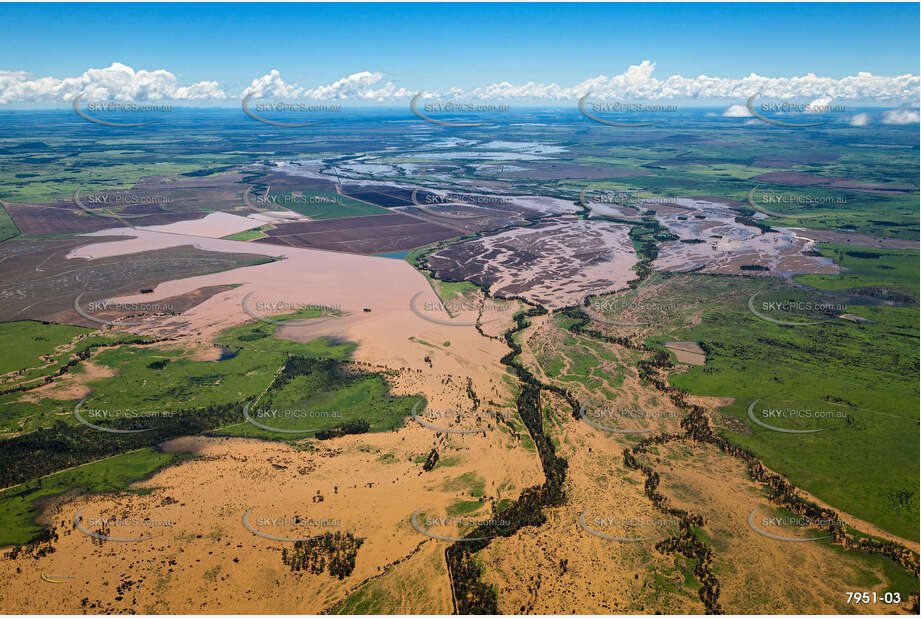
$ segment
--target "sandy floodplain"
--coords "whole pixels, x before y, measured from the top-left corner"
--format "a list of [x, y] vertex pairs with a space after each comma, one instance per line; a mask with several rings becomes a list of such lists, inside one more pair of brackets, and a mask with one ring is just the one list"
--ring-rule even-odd
[[622, 288], [636, 276], [632, 268], [637, 262], [637, 257], [628, 236], [629, 227], [616, 223], [565, 218], [507, 231], [453, 245], [431, 256], [429, 262], [439, 277], [448, 280], [468, 280], [487, 287], [492, 294], [502, 297], [519, 296], [550, 308], [557, 308], [578, 303], [586, 295], [613, 291]]
[[[124, 303], [153, 302], [217, 284], [239, 286], [214, 296], [176, 318], [152, 320], [130, 330], [154, 334], [166, 328], [172, 335], [198, 343], [209, 341], [223, 329], [254, 320], [243, 305], [254, 311], [270, 302], [284, 307], [309, 305], [335, 308], [341, 317], [281, 329], [283, 336], [301, 341], [328, 335], [359, 344], [354, 359], [381, 365], [419, 369], [432, 369], [425, 359], [432, 351], [423, 345], [412, 345], [413, 339], [440, 344], [450, 341], [450, 354], [440, 354], [435, 370], [468, 375], [480, 385], [487, 385], [490, 378], [504, 371], [498, 361], [507, 351], [503, 343], [480, 336], [474, 328], [475, 318], [467, 320], [449, 317], [444, 325], [445, 314], [426, 310], [437, 307], [441, 302], [423, 275], [401, 260], [220, 239], [184, 233], [186, 223], [198, 230], [196, 222], [185, 222], [169, 226], [169, 231], [129, 228], [110, 229], [87, 236], [132, 236], [130, 240], [87, 244], [69, 252], [69, 259], [96, 259], [188, 244], [205, 251], [256, 253], [278, 258], [270, 263], [162, 283], [150, 294], [128, 296], [110, 300]], [[268, 309], [258, 317], [272, 318]]]
[[[357, 369], [386, 370], [393, 395], [424, 394], [431, 409], [461, 412], [474, 404], [468, 393], [475, 393], [487, 420], [475, 423], [469, 416], [438, 419], [439, 424], [476, 432], [442, 433], [409, 418], [398, 431], [339, 438], [302, 448], [278, 442], [232, 438], [186, 437], [161, 446], [165, 450], [192, 452], [194, 457], [131, 486], [134, 491], [90, 496], [75, 492], [46, 503], [43, 517], [59, 535], [50, 554], [0, 562], [0, 609], [40, 613], [64, 612], [211, 613], [241, 612], [316, 613], [340, 603], [368, 583], [386, 581], [391, 589], [399, 589], [399, 574], [428, 568], [424, 578], [414, 580], [414, 599], [398, 598], [394, 607], [451, 610], [450, 589], [443, 563], [445, 542], [419, 531], [410, 521], [414, 512], [444, 517], [459, 512], [489, 518], [492, 506], [544, 481], [537, 454], [523, 445], [521, 436], [491, 415], [515, 416], [514, 395], [499, 360], [509, 349], [498, 340], [479, 335], [473, 324], [486, 312], [468, 306], [446, 309], [425, 278], [402, 260], [231, 241], [213, 237], [226, 231], [221, 220], [203, 230], [199, 221], [158, 229], [119, 228], [96, 233], [67, 256], [74, 260], [92, 260], [190, 244], [204, 251], [261, 253], [278, 259], [270, 263], [161, 283], [151, 293], [113, 300], [153, 302], [213, 286], [232, 285], [178, 316], [152, 317], [124, 329], [154, 335], [165, 332], [178, 339], [169, 345], [207, 346], [222, 329], [273, 315], [270, 310], [252, 317], [260, 301], [334, 308], [333, 315], [297, 326], [284, 326], [275, 334], [301, 341], [326, 336], [357, 343]], [[362, 539], [353, 573], [341, 580], [327, 573], [293, 572], [282, 562], [282, 551], [292, 543], [264, 537], [306, 538], [326, 532], [351, 533]], [[434, 527], [423, 520], [422, 527], [436, 535], [463, 536], [466, 528], [453, 522]], [[440, 456], [437, 468], [425, 472], [421, 465], [434, 448]], [[93, 538], [74, 523], [77, 516], [87, 530], [126, 541]], [[126, 236], [131, 239], [95, 244], [93, 237]], [[496, 312], [488, 323], [509, 323], [508, 312]], [[34, 594], [35, 586], [45, 586], [43, 595]]]
[[[735, 221], [737, 214], [724, 204], [680, 198], [668, 206], [656, 205], [656, 219], [680, 239], [661, 243], [653, 268], [657, 270], [680, 271], [700, 270], [707, 273], [742, 274], [757, 274], [761, 272], [775, 276], [788, 276], [805, 273], [838, 274], [838, 268], [830, 258], [811, 256], [803, 253], [815, 250], [813, 241], [797, 234], [792, 228], [776, 228], [776, 232], [763, 233], [758, 228], [744, 225]], [[743, 265], [765, 267], [765, 271], [741, 271]]]
[[138, 229], [156, 232], [172, 233], [215, 238], [219, 238], [252, 229], [258, 228], [269, 223], [276, 223], [281, 221], [305, 219], [292, 212], [290, 217], [283, 213], [259, 213], [242, 216], [224, 212], [213, 212], [202, 218], [162, 225], [137, 227]]
[[[349, 437], [321, 443], [312, 451], [277, 443], [231, 438], [180, 438], [164, 445], [164, 450], [194, 453], [194, 460], [168, 468], [131, 487], [138, 491], [99, 495], [67, 495], [47, 505], [44, 517], [59, 535], [54, 552], [37, 558], [23, 556], [0, 560], [0, 611], [34, 613], [318, 613], [343, 600], [366, 582], [404, 561], [426, 564], [419, 546], [442, 556], [446, 543], [415, 530], [410, 519], [417, 508], [443, 515], [452, 504], [479, 499], [483, 504], [472, 517], [486, 517], [500, 487], [519, 489], [541, 482], [539, 464], [524, 449], [507, 450], [508, 434], [488, 431], [486, 435], [440, 435], [410, 421], [400, 432]], [[324, 573], [294, 572], [282, 562], [282, 550], [292, 551], [294, 540], [326, 533], [350, 533], [364, 540], [357, 553], [353, 573], [343, 579]], [[425, 573], [425, 589], [414, 602], [417, 611], [429, 604], [450, 608], [449, 584], [444, 567]], [[417, 458], [436, 446], [449, 464], [424, 473]], [[483, 498], [474, 498], [461, 479], [474, 478], [483, 488]], [[503, 452], [502, 465], [482, 466], [482, 461]], [[94, 539], [74, 523], [76, 516], [86, 531], [125, 541]], [[61, 583], [44, 582], [42, 576], [55, 576]]]

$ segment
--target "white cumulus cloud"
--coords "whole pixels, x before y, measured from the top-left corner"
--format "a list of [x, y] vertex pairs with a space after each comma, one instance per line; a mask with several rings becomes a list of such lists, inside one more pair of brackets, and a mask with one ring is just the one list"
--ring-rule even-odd
[[741, 104], [736, 104], [731, 106], [724, 111], [722, 115], [724, 117], [752, 117], [752, 114], [746, 106]]
[[883, 115], [882, 122], [885, 124], [908, 124], [919, 123], [919, 110], [905, 109], [897, 109], [895, 110], [887, 110]]
[[753, 73], [739, 79], [704, 75], [692, 77], [677, 75], [656, 77], [656, 63], [648, 59], [627, 67], [621, 73], [591, 77], [569, 84], [501, 81], [465, 88], [450, 87], [439, 92], [418, 84], [399, 85], [385, 79], [384, 73], [365, 70], [350, 74], [325, 84], [303, 85], [285, 80], [276, 68], [253, 80], [241, 94], [225, 93], [215, 80], [180, 86], [175, 75], [165, 69], [137, 70], [117, 62], [106, 68], [86, 70], [82, 75], [62, 78], [37, 76], [21, 71], [0, 71], [0, 103], [65, 102], [82, 93], [90, 100], [136, 101], [225, 99], [247, 96], [378, 102], [403, 101], [423, 90], [428, 98], [480, 100], [511, 100], [570, 103], [588, 94], [595, 100], [638, 101], [678, 99], [706, 104], [743, 101], [755, 94], [769, 101], [812, 100], [814, 105], [835, 100], [870, 102], [912, 107], [919, 105], [921, 78], [909, 74], [889, 77], [863, 72], [839, 79], [809, 74], [789, 77], [766, 77]]
[[352, 74], [325, 85], [309, 88], [286, 82], [282, 79], [278, 70], [273, 69], [267, 74], [254, 80], [243, 92], [243, 97], [252, 94], [258, 97], [283, 97], [321, 100], [354, 98], [366, 100], [383, 101], [396, 98], [404, 98], [414, 94], [389, 82], [382, 83], [383, 73], [364, 71]]
[[870, 115], [867, 113], [858, 113], [850, 119], [850, 126], [860, 127], [867, 126], [870, 121]]
[[550, 100], [572, 100], [591, 92], [592, 98], [626, 100], [684, 99], [707, 101], [731, 99], [743, 100], [760, 93], [761, 97], [776, 100], [791, 100], [795, 98], [810, 98], [818, 102], [838, 99], [901, 103], [918, 101], [921, 78], [911, 75], [888, 77], [877, 76], [864, 72], [839, 79], [817, 76], [813, 73], [792, 77], [764, 77], [754, 73], [742, 78], [725, 78], [702, 75], [691, 77], [674, 75], [661, 79], [654, 76], [656, 64], [648, 59], [639, 64], [630, 66], [622, 73], [612, 76], [600, 75], [567, 87], [555, 83], [545, 84], [530, 82], [520, 85], [504, 82], [482, 86], [460, 94], [474, 98], [506, 99], [523, 98]]
[[111, 100], [128, 102], [171, 100], [223, 99], [227, 96], [214, 81], [204, 81], [186, 86], [179, 85], [174, 74], [163, 69], [151, 70], [136, 70], [114, 61], [111, 66], [101, 69], [90, 69], [79, 76], [60, 79], [52, 77], [36, 77], [24, 71], [0, 71], [0, 103], [39, 102], [68, 102], [81, 93], [89, 100]]
[[804, 110], [805, 113], [822, 113], [827, 111], [833, 99], [832, 97], [821, 97], [810, 102]]

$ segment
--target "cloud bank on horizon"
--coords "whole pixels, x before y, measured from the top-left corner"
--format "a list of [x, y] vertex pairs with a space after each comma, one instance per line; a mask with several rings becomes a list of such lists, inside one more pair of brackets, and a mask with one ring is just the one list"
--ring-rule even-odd
[[[443, 92], [431, 91], [421, 87], [407, 88], [386, 80], [383, 73], [366, 71], [358, 72], [326, 84], [309, 87], [285, 81], [276, 69], [256, 79], [241, 93], [228, 93], [215, 81], [204, 81], [181, 86], [174, 74], [164, 69], [138, 70], [117, 62], [104, 69], [89, 69], [80, 76], [61, 78], [36, 76], [24, 71], [0, 71], [0, 104], [29, 103], [67, 103], [82, 92], [88, 101], [110, 100], [122, 102], [227, 100], [248, 95], [310, 100], [333, 100], [372, 103], [402, 102], [422, 91], [423, 98], [518, 101], [539, 103], [572, 101], [590, 93], [593, 99], [622, 101], [684, 99], [705, 103], [745, 98], [760, 92], [763, 98], [783, 99], [808, 98], [826, 100], [839, 100], [918, 107], [921, 78], [910, 74], [888, 77], [862, 72], [838, 79], [810, 74], [796, 77], [764, 77], [753, 73], [743, 78], [669, 76], [663, 80], [653, 77], [656, 63], [645, 60], [618, 75], [593, 77], [570, 86], [532, 82], [516, 85], [509, 82], [493, 83], [469, 89], [451, 88]], [[918, 113], [906, 109], [904, 114], [893, 117], [892, 123]]]

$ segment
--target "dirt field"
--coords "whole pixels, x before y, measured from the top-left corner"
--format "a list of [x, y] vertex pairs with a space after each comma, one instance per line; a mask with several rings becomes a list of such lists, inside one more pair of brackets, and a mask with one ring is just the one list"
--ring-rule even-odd
[[459, 235], [457, 231], [438, 224], [426, 222], [406, 214], [393, 214], [362, 216], [316, 221], [279, 224], [276, 228], [266, 232], [267, 238], [257, 239], [256, 243], [279, 244], [301, 248], [327, 249], [360, 254], [376, 254], [410, 249]]
[[361, 201], [386, 208], [412, 205], [411, 197], [412, 191], [408, 189], [383, 185], [355, 186], [346, 183], [343, 188], [343, 195], [354, 198]]
[[[74, 311], [74, 301], [82, 293], [81, 305], [87, 311], [87, 303], [123, 294], [137, 294], [143, 289], [152, 289], [160, 283], [181, 277], [231, 269], [266, 261], [266, 257], [244, 253], [220, 253], [204, 251], [188, 246], [141, 252], [125, 256], [102, 258], [97, 260], [71, 259], [67, 257], [72, 251], [91, 243], [100, 246], [100, 239], [75, 238], [40, 240], [14, 239], [0, 245], [0, 320], [6, 321], [24, 319], [54, 319], [91, 326], [101, 324], [81, 317]], [[191, 305], [184, 301], [176, 305], [176, 311], [181, 311]], [[101, 239], [102, 244], [117, 241], [118, 236]], [[123, 310], [121, 318], [128, 314]], [[138, 302], [147, 300], [142, 296]]]
[[[94, 216], [83, 211], [72, 202], [60, 202], [49, 204], [33, 204], [4, 202], [5, 207], [24, 235], [49, 235], [75, 233], [88, 233], [110, 228], [118, 224], [117, 219], [99, 216]], [[189, 214], [173, 213], [157, 213], [132, 218], [132, 223], [139, 225], [159, 225], [172, 223], [189, 218]]]
[[704, 365], [706, 361], [706, 356], [704, 352], [696, 342], [668, 342], [664, 345], [674, 352], [678, 362], [696, 365]]

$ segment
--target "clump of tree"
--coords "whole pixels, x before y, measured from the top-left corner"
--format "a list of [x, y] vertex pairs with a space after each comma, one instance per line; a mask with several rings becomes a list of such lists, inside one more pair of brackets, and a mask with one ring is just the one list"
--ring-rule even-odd
[[769, 225], [768, 225], [751, 217], [745, 216], [735, 216], [735, 222], [746, 226], [758, 228], [762, 233], [774, 233], [778, 232]]
[[[447, 548], [445, 554], [454, 593], [455, 609], [457, 614], [498, 614], [497, 590], [481, 579], [482, 571], [474, 556], [496, 536], [510, 536], [525, 526], [540, 526], [547, 520], [542, 507], [564, 504], [565, 500], [564, 485], [568, 462], [555, 453], [555, 446], [543, 429], [543, 419], [540, 394], [544, 389], [565, 397], [576, 415], [579, 403], [566, 389], [541, 383], [517, 358], [521, 352], [521, 345], [513, 339], [515, 334], [528, 326], [529, 318], [548, 313], [545, 308], [539, 306], [514, 314], [515, 325], [503, 334], [505, 343], [512, 350], [500, 360], [516, 374], [522, 386], [517, 402], [518, 412], [537, 448], [545, 477], [543, 484], [526, 488], [514, 502], [502, 511], [501, 518], [505, 523], [501, 527], [486, 522], [476, 526], [464, 541], [453, 544]], [[494, 518], [499, 518], [494, 506]]]
[[238, 422], [242, 414], [242, 406], [238, 401], [177, 411], [174, 415], [155, 418], [131, 417], [120, 418], [105, 422], [105, 427], [124, 430], [147, 429], [137, 433], [115, 433], [99, 431], [81, 424], [69, 424], [59, 420], [52, 426], [0, 441], [0, 487], [9, 487], [60, 470], [131, 450], [152, 446], [175, 437], [203, 433], [233, 422]]
[[303, 540], [296, 541], [291, 551], [286, 548], [282, 550], [282, 562], [296, 572], [305, 571], [318, 575], [327, 572], [332, 576], [343, 579], [351, 574], [355, 566], [355, 559], [358, 551], [365, 539], [355, 536], [351, 533], [343, 533], [338, 531], [334, 533], [329, 532]]
[[423, 471], [431, 471], [436, 465], [439, 459], [439, 455], [436, 448], [433, 448], [428, 455], [426, 460], [423, 465]]

